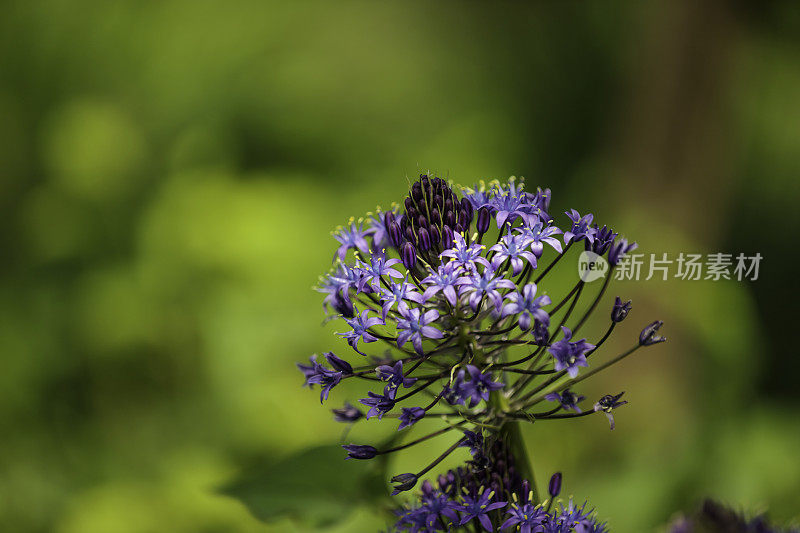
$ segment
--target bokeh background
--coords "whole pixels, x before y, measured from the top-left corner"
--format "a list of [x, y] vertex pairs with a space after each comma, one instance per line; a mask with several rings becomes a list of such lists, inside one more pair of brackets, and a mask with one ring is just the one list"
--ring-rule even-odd
[[[310, 531], [291, 516], [265, 526], [239, 501], [219, 491], [255, 458], [278, 459], [313, 445], [339, 442], [343, 430], [302, 384], [293, 362], [330, 349], [347, 352], [333, 325], [322, 327], [321, 297], [311, 289], [336, 249], [329, 231], [350, 217], [403, 198], [409, 179], [428, 169], [462, 184], [514, 175], [554, 190], [554, 213], [570, 207], [589, 211], [640, 243], [642, 252], [760, 252], [764, 258], [757, 282], [647, 281], [618, 283], [610, 292], [634, 299], [634, 311], [616, 334], [615, 347], [627, 346], [647, 321], [662, 318], [669, 341], [619, 366], [586, 389], [591, 395], [625, 389], [632, 403], [619, 412], [614, 433], [600, 416], [565, 425], [525, 428], [539, 480], [560, 468], [568, 493], [590, 500], [617, 531], [653, 531], [706, 495], [786, 521], [800, 510], [800, 401], [796, 334], [800, 167], [800, 10], [797, 2], [538, 2], [534, 3], [148, 2], [37, 0], [0, 5], [0, 437], [0, 530], [14, 532], [105, 533]], [[331, 531], [371, 531], [385, 525], [380, 509], [359, 505]], [[369, 423], [351, 434], [357, 442], [388, 434]], [[396, 472], [427, 457], [425, 449], [397, 458]], [[333, 392], [330, 408], [357, 393], [345, 387]], [[314, 478], [314, 470], [300, 467], [291, 475]]]

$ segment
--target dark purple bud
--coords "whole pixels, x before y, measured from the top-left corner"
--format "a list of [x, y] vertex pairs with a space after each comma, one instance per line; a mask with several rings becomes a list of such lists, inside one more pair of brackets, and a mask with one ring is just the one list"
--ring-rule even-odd
[[406, 227], [404, 231], [404, 236], [406, 241], [413, 243], [416, 243], [416, 237], [411, 227]]
[[378, 454], [378, 450], [372, 446], [368, 445], [341, 445], [348, 453], [347, 459], [351, 458], [358, 459], [369, 459], [373, 458]]
[[445, 216], [444, 221], [444, 223], [452, 227], [456, 225], [457, 219], [455, 213], [452, 211], [448, 211]]
[[447, 211], [452, 211], [454, 206], [453, 200], [451, 198], [447, 198], [444, 203], [444, 210]]
[[405, 198], [404, 204], [407, 212], [410, 212], [413, 208], [414, 210], [414, 202], [413, 200], [410, 196]]
[[331, 304], [332, 308], [338, 313], [347, 318], [352, 318], [354, 315], [354, 308], [352, 302], [348, 296], [343, 295], [341, 291], [337, 291], [334, 295]]
[[422, 188], [419, 182], [415, 182], [412, 186], [411, 193], [411, 197], [419, 203], [423, 201], [424, 197]]
[[558, 496], [561, 492], [562, 478], [562, 472], [556, 472], [551, 478], [549, 484], [548, 489], [550, 496], [554, 498]]
[[391, 244], [395, 247], [399, 247], [402, 243], [404, 239], [403, 234], [398, 224], [394, 223], [388, 225], [387, 230]]
[[440, 210], [436, 207], [435, 206], [431, 212], [430, 218], [434, 225], [438, 223], [441, 219]]
[[421, 174], [420, 177], [420, 181], [422, 185], [426, 189], [430, 189], [431, 183], [430, 185], [430, 180], [427, 174]]
[[421, 228], [426, 228], [430, 225], [427, 219], [424, 215], [420, 215], [417, 219], [418, 227]]
[[466, 225], [468, 226], [471, 222], [473, 218], [474, 214], [472, 203], [466, 198], [462, 198], [460, 202], [460, 209], [466, 213]]
[[334, 370], [339, 371], [346, 375], [352, 374], [353, 370], [352, 366], [346, 361], [340, 358], [331, 352], [328, 352], [324, 354], [327, 360]]
[[655, 321], [643, 329], [639, 338], [639, 342], [641, 346], [647, 346], [666, 341], [666, 338], [656, 334], [663, 324], [663, 321]]
[[432, 225], [429, 229], [430, 238], [431, 238], [432, 245], [436, 245], [440, 242], [441, 238], [440, 237], [440, 233], [437, 227]]
[[611, 318], [613, 322], [618, 323], [623, 321], [627, 316], [632, 307], [632, 303], [629, 299], [627, 302], [622, 302], [622, 300], [617, 296], [614, 303], [611, 314]]
[[484, 234], [489, 228], [491, 220], [491, 214], [489, 208], [483, 205], [478, 211], [476, 219], [476, 227], [479, 234]]
[[416, 484], [418, 480], [417, 475], [410, 473], [403, 473], [405, 474], [400, 474], [391, 478], [391, 482], [395, 484], [394, 490], [391, 495], [396, 495], [401, 492], [411, 490]]
[[440, 208], [444, 206], [444, 199], [442, 195], [438, 194], [434, 197], [434, 204]]
[[408, 270], [412, 270], [416, 264], [416, 250], [414, 246], [409, 242], [407, 242], [402, 245], [400, 252], [401, 259], [404, 265]]
[[530, 494], [530, 484], [528, 480], [523, 480], [522, 485], [522, 503], [524, 504], [528, 502]]
[[464, 226], [468, 226], [471, 222], [470, 218], [468, 217], [466, 212], [462, 209], [460, 209], [458, 213], [458, 221]]
[[389, 211], [385, 213], [384, 218], [384, 225], [388, 227], [390, 225], [393, 223], [396, 223], [396, 216], [394, 212]]
[[454, 241], [454, 234], [451, 228], [447, 225], [445, 225], [442, 230], [442, 249], [449, 249], [453, 247]]
[[429, 232], [425, 228], [421, 228], [418, 232], [418, 240], [420, 249], [424, 252], [431, 248], [431, 238]]
[[414, 207], [412, 206], [411, 208], [407, 210], [408, 220], [409, 222], [413, 222], [417, 217], [419, 214], [418, 210]]
[[464, 230], [463, 226], [459, 223], [456, 223], [453, 228], [454, 232], [457, 233], [462, 233]]
[[336, 408], [332, 409], [335, 421], [345, 423], [351, 423], [358, 420], [364, 416], [361, 411], [350, 403], [346, 402], [342, 408]]

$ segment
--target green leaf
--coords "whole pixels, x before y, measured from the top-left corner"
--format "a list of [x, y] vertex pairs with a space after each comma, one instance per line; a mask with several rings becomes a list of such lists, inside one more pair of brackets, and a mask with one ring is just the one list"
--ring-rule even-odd
[[276, 462], [262, 459], [250, 462], [244, 469], [240, 477], [221, 489], [223, 493], [238, 499], [243, 502], [254, 516], [263, 521], [271, 521], [283, 516], [289, 516], [317, 527], [329, 526], [347, 517], [354, 506], [387, 498], [385, 462], [382, 456], [373, 460], [344, 460], [345, 452], [339, 445], [326, 445], [309, 449], [290, 455]]

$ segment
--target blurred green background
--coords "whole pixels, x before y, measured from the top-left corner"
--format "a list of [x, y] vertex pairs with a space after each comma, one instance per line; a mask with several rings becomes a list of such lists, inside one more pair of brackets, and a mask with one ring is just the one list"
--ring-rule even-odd
[[[329, 231], [351, 217], [403, 198], [408, 179], [427, 169], [464, 184], [513, 174], [554, 190], [554, 213], [570, 207], [588, 211], [640, 243], [642, 252], [760, 252], [764, 258], [757, 282], [621, 282], [609, 292], [634, 299], [634, 311], [616, 334], [614, 347], [627, 347], [642, 325], [660, 317], [670, 341], [628, 361], [587, 388], [589, 395], [625, 389], [632, 403], [619, 412], [614, 433], [600, 416], [557, 427], [528, 427], [526, 433], [540, 481], [556, 469], [564, 470], [566, 491], [597, 506], [617, 532], [653, 530], [706, 495], [783, 520], [796, 516], [800, 502], [800, 398], [795, 327], [800, 185], [800, 11], [796, 2], [375, 3], [369, 2], [121, 2], [56, 0], [2, 3], [0, 7], [0, 350], [0, 530], [14, 532], [98, 533], [307, 531], [307, 527], [289, 518], [265, 526], [239, 502], [218, 492], [253, 457], [279, 458], [315, 444], [337, 443], [342, 431], [327, 411], [358, 391], [338, 388], [324, 409], [306, 388], [293, 363], [330, 348], [348, 354], [333, 325], [322, 327], [321, 297], [311, 289], [336, 249]], [[371, 531], [385, 524], [380, 511], [361, 506], [334, 531]], [[388, 433], [369, 423], [351, 434], [358, 443]], [[396, 472], [427, 457], [424, 449], [397, 458]]]

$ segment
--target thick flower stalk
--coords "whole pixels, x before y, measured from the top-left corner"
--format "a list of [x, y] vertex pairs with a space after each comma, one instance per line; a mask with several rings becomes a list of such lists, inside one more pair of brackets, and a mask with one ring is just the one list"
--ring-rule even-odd
[[[321, 386], [321, 402], [345, 379], [363, 380], [368, 388], [358, 401], [366, 412], [350, 403], [333, 410], [336, 421], [351, 423], [364, 419], [395, 420], [400, 431], [411, 433], [421, 419], [438, 419], [442, 427], [384, 450], [368, 444], [345, 444], [348, 458], [366, 460], [433, 439], [442, 441], [442, 453], [416, 471], [393, 476], [394, 494], [414, 489], [440, 462], [460, 447], [468, 446], [473, 457], [467, 468], [447, 474], [454, 479], [434, 490], [430, 483], [422, 483], [425, 513], [409, 510], [401, 514], [396, 527], [412, 531], [453, 530], [463, 527], [517, 529], [521, 531], [601, 531], [580, 524], [594, 522], [571, 504], [557, 513], [540, 500], [517, 424], [538, 421], [557, 421], [603, 413], [614, 429], [613, 411], [627, 403], [620, 392], [604, 396], [581, 408], [584, 397], [574, 391], [580, 382], [642, 348], [666, 340], [658, 334], [660, 320], [647, 326], [628, 351], [609, 357], [601, 352], [604, 344], [632, 306], [618, 298], [607, 311], [608, 325], [603, 334], [588, 339], [578, 334], [591, 314], [597, 309], [612, 277], [611, 271], [594, 296], [589, 297], [574, 265], [561, 260], [575, 245], [607, 258], [612, 270], [634, 246], [607, 227], [593, 224], [593, 215], [566, 210], [562, 229], [550, 215], [550, 189], [526, 192], [515, 179], [454, 190], [446, 180], [421, 175], [401, 205], [349, 223], [333, 233], [339, 244], [331, 272], [322, 278], [318, 289], [325, 294], [324, 306], [343, 322], [340, 334], [354, 351], [349, 362], [328, 351], [325, 364], [312, 355], [310, 365], [298, 364], [309, 387]], [[559, 264], [577, 274], [574, 286], [563, 294], [546, 291], [548, 276]], [[496, 473], [477, 484], [477, 476]]]

